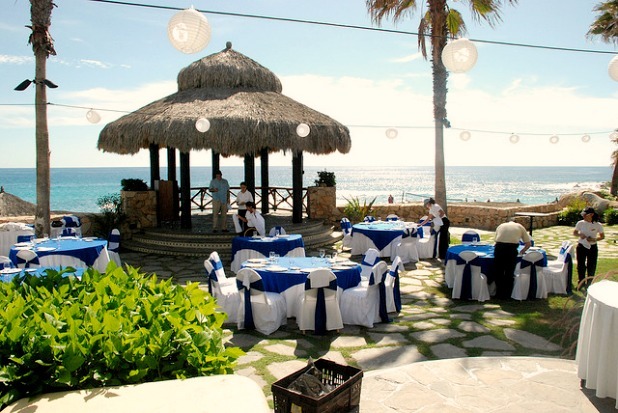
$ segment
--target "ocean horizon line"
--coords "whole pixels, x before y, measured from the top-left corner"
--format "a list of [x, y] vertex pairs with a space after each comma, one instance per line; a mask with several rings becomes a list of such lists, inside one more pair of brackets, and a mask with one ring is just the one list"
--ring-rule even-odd
[[[587, 165], [583, 166], [563, 165], [540, 165], [536, 166], [532, 165], [446, 165], [445, 168], [537, 168], [606, 168], [614, 170], [612, 165]], [[433, 165], [416, 165], [412, 166], [408, 165], [338, 165], [326, 166], [305, 164], [304, 167], [325, 169], [342, 168], [362, 168], [367, 169], [378, 168], [382, 169], [419, 168], [433, 168]], [[49, 169], [102, 169], [133, 168], [150, 168], [150, 165], [136, 166], [119, 166], [68, 166], [52, 167]], [[36, 169], [36, 166], [28, 167], [0, 167], [0, 170], [23, 169]], [[220, 165], [219, 168], [244, 168], [244, 165]], [[191, 168], [212, 168], [212, 165], [191, 165]], [[269, 167], [278, 167], [292, 168], [292, 165], [274, 165], [270, 164]], [[161, 165], [160, 168], [167, 168], [167, 165]], [[257, 170], [260, 165], [256, 165]], [[175, 168], [179, 169], [178, 164]]]

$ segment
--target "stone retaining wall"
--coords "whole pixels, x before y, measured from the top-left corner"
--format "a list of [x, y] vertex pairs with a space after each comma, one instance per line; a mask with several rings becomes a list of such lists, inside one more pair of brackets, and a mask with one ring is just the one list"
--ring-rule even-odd
[[132, 238], [131, 234], [140, 231], [145, 228], [150, 228], [157, 227], [158, 223], [157, 218], [157, 195], [156, 191], [121, 191], [122, 207], [126, 215], [126, 219], [120, 230], [122, 235], [123, 239], [128, 239]]

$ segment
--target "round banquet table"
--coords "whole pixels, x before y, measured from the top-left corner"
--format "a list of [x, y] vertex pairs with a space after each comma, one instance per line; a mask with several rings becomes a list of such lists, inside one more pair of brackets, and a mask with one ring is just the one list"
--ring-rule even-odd
[[[600, 398], [610, 397], [616, 399], [618, 392], [618, 282], [604, 280], [593, 284], [588, 289], [580, 324], [576, 355], [576, 361], [578, 368], [578, 377], [585, 381], [585, 388], [596, 390], [596, 396]], [[618, 408], [618, 401], [615, 407]]]
[[[479, 265], [481, 268], [481, 273], [488, 277], [489, 282], [494, 279], [493, 271], [494, 255], [494, 245], [482, 243], [471, 244], [460, 244], [449, 247], [445, 259], [445, 281], [448, 287], [452, 289], [456, 273], [457, 259], [462, 251], [473, 251], [477, 253], [478, 257], [470, 263], [474, 265]], [[533, 249], [542, 253], [544, 258], [542, 265], [547, 266], [547, 260], [546, 251], [540, 248], [532, 247]], [[521, 255], [518, 259], [518, 262], [521, 261]]]
[[373, 248], [379, 251], [381, 257], [392, 257], [392, 251], [402, 239], [406, 227], [415, 226], [417, 224], [407, 223], [403, 221], [390, 221], [386, 222], [378, 221], [354, 224], [352, 228], [351, 251], [351, 255], [360, 255], [365, 253], [369, 248]]
[[102, 239], [86, 238], [81, 238], [70, 238], [48, 239], [40, 242], [17, 244], [12, 247], [9, 254], [9, 258], [17, 265], [17, 252], [21, 249], [33, 249], [38, 255], [41, 267], [67, 267], [69, 266], [79, 268], [92, 267], [101, 272], [105, 271], [110, 260], [107, 248], [107, 241]]
[[[66, 270], [66, 268], [58, 267], [42, 267], [38, 268], [31, 268], [27, 269], [15, 268], [8, 268], [0, 270], [0, 282], [8, 282], [12, 281], [14, 277], [22, 276], [28, 273], [32, 274], [36, 276], [40, 276], [44, 275], [47, 270], [52, 270], [60, 272]], [[62, 277], [67, 277], [72, 275], [75, 276], [79, 279], [82, 277], [84, 270], [83, 268], [73, 268], [74, 271], [66, 271], [62, 273]]]
[[289, 234], [276, 237], [234, 237], [232, 241], [232, 255], [231, 270], [236, 273], [241, 268], [241, 264], [245, 261], [252, 258], [264, 258], [269, 256], [270, 252], [274, 252], [281, 257], [305, 257], [304, 241], [301, 234]]
[[356, 263], [344, 261], [335, 261], [314, 257], [280, 257], [275, 264], [265, 260], [253, 259], [242, 263], [242, 268], [252, 268], [261, 276], [265, 291], [281, 293], [286, 301], [288, 317], [297, 317], [304, 291], [308, 273], [312, 270], [319, 268], [329, 268], [337, 278], [338, 293], [340, 294], [344, 289], [355, 287], [361, 282], [360, 273], [362, 268]]

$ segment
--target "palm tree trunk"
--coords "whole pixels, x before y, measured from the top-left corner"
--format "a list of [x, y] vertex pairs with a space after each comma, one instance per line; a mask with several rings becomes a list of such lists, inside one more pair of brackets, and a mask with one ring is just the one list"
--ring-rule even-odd
[[446, 44], [446, 15], [447, 11], [446, 6], [446, 0], [431, 0], [429, 5], [432, 22], [431, 26], [433, 90], [434, 117], [435, 127], [435, 186], [434, 186], [436, 202], [441, 206], [447, 215], [446, 187], [445, 172], [444, 149], [444, 121], [446, 118], [446, 107], [447, 83], [448, 73], [441, 60], [441, 54], [443, 49]]
[[43, 82], [46, 78], [46, 61], [49, 55], [55, 55], [53, 40], [48, 32], [51, 24], [51, 14], [54, 4], [51, 0], [30, 0], [31, 8], [31, 33], [29, 41], [32, 45], [35, 57], [35, 85], [36, 91], [35, 95], [36, 143], [36, 158], [37, 180], [36, 186], [37, 200], [35, 215], [35, 234], [40, 237], [50, 233], [50, 163], [49, 136], [47, 118], [47, 107], [46, 86]]

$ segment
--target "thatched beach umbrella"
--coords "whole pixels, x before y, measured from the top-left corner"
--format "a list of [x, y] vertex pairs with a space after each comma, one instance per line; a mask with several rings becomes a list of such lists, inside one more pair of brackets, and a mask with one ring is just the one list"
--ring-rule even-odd
[[[106, 125], [99, 135], [98, 148], [104, 151], [130, 155], [147, 148], [158, 151], [159, 147], [175, 148], [181, 152], [181, 171], [183, 167], [183, 154], [187, 155], [186, 166], [188, 178], [188, 153], [192, 150], [209, 149], [213, 150], [213, 170], [218, 168], [218, 154], [245, 156], [245, 175], [253, 173], [253, 158], [261, 155], [263, 168], [268, 166], [267, 153], [291, 151], [293, 155], [294, 182], [300, 181], [300, 187], [294, 189], [294, 194], [299, 193], [297, 214], [297, 201], [294, 197], [294, 219], [299, 222], [302, 205], [302, 153], [327, 154], [336, 151], [343, 153], [349, 152], [351, 144], [348, 128], [331, 118], [283, 95], [281, 82], [272, 72], [253, 60], [233, 50], [229, 41], [225, 50], [198, 60], [180, 71], [178, 78], [178, 92], [149, 104]], [[182, 193], [183, 217], [189, 205], [189, 184], [183, 180], [181, 174], [181, 188], [186, 189], [187, 199]], [[203, 133], [196, 129], [196, 121], [200, 118], [206, 118], [210, 123], [210, 129]], [[302, 123], [309, 125], [310, 134], [301, 138], [296, 132], [297, 126]]]

